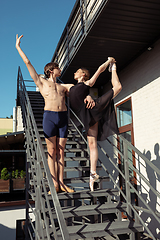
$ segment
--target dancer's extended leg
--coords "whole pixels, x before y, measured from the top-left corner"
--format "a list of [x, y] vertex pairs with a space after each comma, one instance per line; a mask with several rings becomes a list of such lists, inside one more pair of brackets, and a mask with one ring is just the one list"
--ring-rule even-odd
[[122, 90], [122, 86], [119, 80], [119, 78], [117, 74], [116, 68], [116, 64], [114, 63], [111, 70], [112, 72], [112, 76], [111, 81], [113, 88], [112, 88], [114, 92], [113, 97], [113, 98]]
[[98, 129], [98, 123], [96, 123], [96, 124], [89, 128], [87, 136], [90, 152], [90, 183], [89, 183], [91, 191], [94, 191], [94, 183], [97, 179], [98, 181], [99, 175], [97, 175], [96, 170], [96, 169], [98, 157], [97, 139]]

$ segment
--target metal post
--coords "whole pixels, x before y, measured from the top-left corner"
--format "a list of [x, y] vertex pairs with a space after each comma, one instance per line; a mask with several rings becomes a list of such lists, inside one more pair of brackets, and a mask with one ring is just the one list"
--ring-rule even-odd
[[29, 184], [29, 173], [28, 171], [29, 167], [29, 163], [27, 157], [27, 148], [26, 150], [26, 187], [25, 185], [26, 189], [25, 191], [26, 193], [26, 215], [25, 230], [25, 240], [28, 240], [29, 238], [28, 230], [29, 226], [28, 217], [29, 219], [29, 204], [28, 206], [29, 198], [28, 190]]
[[[41, 210], [40, 203], [40, 196], [41, 198], [40, 193], [41, 183], [39, 170], [40, 168], [39, 164], [40, 164], [38, 153], [37, 154], [37, 162], [36, 166], [35, 166], [37, 170], [37, 174], [36, 176], [37, 180], [36, 195], [35, 207], [36, 213], [36, 218], [35, 222], [36, 226], [36, 232], [38, 232], [38, 234], [41, 238], [41, 236], [40, 232], [44, 230], [40, 229], [41, 228], [40, 224], [41, 220], [40, 217], [41, 213], [40, 208]], [[36, 240], [38, 239], [37, 237], [37, 233], [36, 236], [35, 234]]]
[[84, 27], [83, 14], [83, 0], [80, 0], [80, 9], [81, 21], [82, 35], [84, 34]]
[[[127, 204], [130, 203], [131, 205], [131, 198], [130, 187], [128, 183], [129, 183], [129, 172], [128, 157], [128, 147], [126, 143], [127, 142], [123, 142], [124, 150], [124, 161], [125, 177], [125, 187], [126, 191], [127, 205], [127, 212], [130, 218], [132, 218], [132, 217], [131, 213], [132, 215], [131, 207]], [[130, 240], [134, 240], [134, 233], [131, 233], [130, 236]]]
[[84, 8], [85, 14], [84, 15], [85, 17], [84, 22], [84, 26], [85, 34], [86, 34], [88, 27], [88, 22], [87, 9], [87, 1], [86, 0], [82, 1], [84, 2]]
[[69, 64], [69, 26], [67, 24], [67, 62], [68, 60], [67, 64]]

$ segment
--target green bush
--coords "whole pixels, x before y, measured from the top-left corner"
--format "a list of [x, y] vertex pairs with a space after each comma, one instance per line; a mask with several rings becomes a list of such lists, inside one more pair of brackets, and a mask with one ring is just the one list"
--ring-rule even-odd
[[14, 171], [12, 171], [12, 178], [16, 178], [14, 179], [20, 178], [24, 178], [26, 174], [25, 171], [21, 170], [19, 173], [18, 169]]
[[8, 172], [7, 168], [3, 168], [1, 172], [1, 179], [6, 180], [8, 180], [10, 178], [10, 174]]
[[26, 174], [25, 171], [21, 170], [20, 174], [20, 178], [24, 178]]
[[16, 180], [19, 176], [19, 172], [17, 168], [15, 171], [15, 178]]

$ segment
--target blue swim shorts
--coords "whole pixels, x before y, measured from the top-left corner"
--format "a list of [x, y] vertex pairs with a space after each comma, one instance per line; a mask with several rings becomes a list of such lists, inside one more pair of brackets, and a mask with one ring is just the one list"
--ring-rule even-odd
[[45, 138], [49, 138], [55, 136], [57, 136], [59, 138], [67, 138], [68, 132], [68, 118], [67, 111], [59, 112], [45, 110], [43, 116], [43, 129]]

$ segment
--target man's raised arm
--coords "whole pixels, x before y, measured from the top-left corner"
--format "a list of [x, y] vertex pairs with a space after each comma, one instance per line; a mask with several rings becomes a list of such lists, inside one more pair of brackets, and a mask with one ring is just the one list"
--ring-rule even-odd
[[31, 77], [34, 81], [37, 86], [38, 86], [39, 88], [42, 83], [39, 76], [35, 70], [31, 63], [25, 54], [22, 50], [20, 46], [20, 41], [23, 36], [22, 34], [19, 38], [17, 33], [16, 38], [16, 49], [18, 50], [19, 54], [26, 65]]

